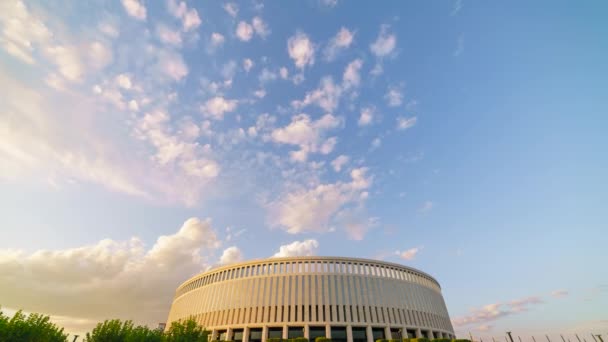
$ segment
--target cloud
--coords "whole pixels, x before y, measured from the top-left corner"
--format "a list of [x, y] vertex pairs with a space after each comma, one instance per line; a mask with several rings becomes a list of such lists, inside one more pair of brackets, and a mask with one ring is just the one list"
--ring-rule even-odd
[[414, 117], [408, 118], [403, 117], [399, 117], [396, 119], [397, 123], [397, 129], [400, 130], [405, 130], [412, 127], [416, 124], [418, 118]]
[[2, 5], [2, 11], [0, 11], [0, 19], [3, 29], [0, 33], [0, 43], [6, 52], [15, 57], [28, 64], [35, 64], [35, 60], [32, 53], [37, 46], [47, 46], [52, 38], [52, 34], [46, 25], [38, 18], [30, 13], [24, 3], [20, 1], [5, 1]]
[[260, 37], [265, 38], [270, 34], [270, 30], [267, 24], [259, 17], [257, 16], [252, 19], [252, 25], [255, 32], [255, 33], [259, 35]]
[[221, 34], [216, 32], [213, 32], [211, 35], [211, 42], [214, 47], [217, 47], [223, 45], [225, 41], [225, 37]]
[[242, 21], [238, 23], [236, 30], [236, 37], [242, 41], [249, 41], [253, 37], [254, 31], [252, 26], [246, 22]]
[[461, 33], [458, 37], [456, 47], [453, 53], [453, 56], [456, 57], [460, 56], [464, 51], [465, 39], [464, 35], [462, 34]]
[[427, 201], [429, 200], [425, 201], [421, 207], [420, 206], [419, 212], [423, 213], [427, 213], [431, 211], [434, 207], [434, 203], [431, 201]]
[[402, 259], [407, 260], [409, 261], [414, 259], [420, 251], [423, 248], [421, 247], [416, 247], [403, 251], [397, 251], [396, 254]]
[[345, 155], [341, 155], [337, 157], [331, 162], [332, 168], [333, 166], [334, 171], [339, 172], [340, 172], [343, 166], [348, 163], [349, 159], [349, 157]]
[[209, 219], [190, 218], [173, 234], [159, 236], [155, 243], [148, 249], [138, 236], [124, 241], [105, 239], [91, 245], [59, 250], [39, 250], [31, 253], [15, 250], [0, 250], [0, 291], [3, 295], [3, 306], [58, 316], [74, 317], [89, 323], [83, 330], [91, 329], [96, 322], [110, 317], [129, 319], [151, 325], [166, 319], [166, 313], [178, 284], [210, 265], [210, 259], [220, 245], [219, 241]]
[[277, 74], [274, 72], [266, 68], [263, 68], [258, 77], [260, 83], [264, 83], [276, 80], [277, 78]]
[[234, 100], [227, 99], [221, 96], [215, 96], [205, 102], [201, 109], [204, 115], [209, 118], [216, 120], [223, 120], [224, 115], [225, 113], [234, 111], [236, 109], [238, 102]]
[[450, 16], [454, 16], [458, 14], [462, 8], [463, 6], [463, 0], [455, 0], [454, 3], [454, 5], [450, 14]]
[[158, 61], [158, 66], [160, 70], [163, 74], [167, 76], [171, 79], [175, 81], [179, 81], [188, 75], [189, 70], [183, 59], [181, 55], [172, 51], [168, 50], [159, 50], [157, 55]]
[[287, 44], [288, 53], [290, 57], [294, 60], [296, 67], [300, 69], [304, 69], [308, 65], [313, 65], [314, 63], [315, 48], [313, 44], [306, 34], [301, 32], [297, 32], [297, 33], [289, 38]]
[[306, 256], [312, 256], [316, 255], [319, 245], [317, 241], [313, 239], [310, 239], [302, 241], [295, 241], [289, 244], [280, 246], [279, 251], [272, 256], [274, 257], [283, 257]]
[[236, 36], [242, 41], [246, 42], [252, 39], [254, 34], [256, 34], [262, 38], [266, 38], [270, 33], [270, 31], [267, 25], [261, 18], [256, 16], [252, 19], [252, 23], [250, 24], [245, 21], [240, 21], [237, 26], [236, 31]]
[[361, 109], [360, 116], [358, 121], [358, 125], [360, 126], [364, 126], [369, 125], [373, 122], [374, 118], [374, 108], [370, 107], [365, 107]]
[[350, 182], [343, 182], [339, 181], [335, 183], [321, 184], [308, 188], [302, 188], [287, 192], [274, 201], [267, 204], [268, 218], [272, 227], [278, 227], [291, 234], [310, 232], [329, 232], [332, 228], [337, 214], [342, 210], [354, 205], [361, 205], [367, 196], [362, 196], [371, 185], [372, 177], [368, 176], [366, 167], [351, 170], [350, 177]]
[[117, 85], [121, 88], [129, 90], [132, 86], [132, 82], [128, 74], [120, 74], [115, 77], [115, 81]]
[[101, 70], [110, 64], [113, 60], [113, 54], [111, 48], [105, 44], [99, 41], [96, 41], [89, 44], [88, 51], [89, 64], [96, 70]]
[[377, 137], [373, 139], [370, 146], [370, 150], [372, 151], [380, 147], [382, 142], [382, 141], [380, 137]]
[[318, 89], [308, 92], [303, 100], [296, 100], [292, 101], [292, 106], [297, 109], [300, 109], [310, 105], [315, 104], [327, 112], [331, 113], [337, 108], [342, 94], [342, 87], [334, 82], [331, 76], [326, 76], [321, 79]]
[[231, 264], [239, 262], [243, 260], [243, 256], [241, 251], [238, 247], [234, 246], [225, 249], [222, 254], [220, 258], [220, 264], [224, 265]]
[[326, 7], [332, 8], [336, 6], [338, 4], [338, 0], [319, 0], [320, 4]]
[[287, 68], [285, 67], [281, 67], [279, 70], [280, 77], [283, 79], [287, 79], [289, 77], [289, 73]]
[[129, 16], [130, 16], [142, 21], [146, 19], [146, 9], [142, 2], [139, 0], [122, 0], [122, 4]]
[[251, 59], [247, 58], [245, 58], [242, 63], [243, 65], [243, 69], [247, 72], [249, 72], [254, 65], [254, 63]]
[[179, 3], [175, 0], [168, 0], [167, 4], [170, 13], [175, 17], [182, 20], [183, 31], [190, 31], [199, 27], [202, 21], [201, 20], [196, 9], [193, 8], [189, 9], [184, 1], [180, 1]]
[[175, 46], [181, 46], [182, 40], [181, 33], [178, 31], [171, 30], [169, 27], [163, 24], [159, 24], [156, 31], [159, 38], [163, 43], [168, 44]]
[[486, 305], [480, 308], [474, 308], [470, 310], [471, 312], [467, 315], [455, 317], [452, 321], [454, 325], [458, 327], [476, 324], [485, 324], [496, 320], [503, 317], [527, 311], [532, 306], [538, 305], [544, 302], [538, 297], [529, 297], [508, 302], [500, 302]]
[[223, 8], [230, 16], [234, 18], [237, 16], [239, 9], [238, 5], [234, 3], [226, 3]]
[[62, 46], [58, 45], [46, 49], [45, 53], [49, 58], [58, 68], [61, 75], [66, 79], [73, 82], [77, 82], [81, 81], [85, 71], [85, 67], [81, 62], [78, 51], [74, 47], [66, 45]]
[[396, 38], [395, 34], [389, 33], [387, 25], [382, 25], [380, 32], [375, 42], [370, 45], [370, 49], [373, 54], [377, 57], [384, 57], [392, 53], [396, 46]]
[[277, 143], [299, 146], [299, 150], [290, 152], [292, 161], [305, 162], [309, 153], [318, 153], [327, 154], [331, 152], [336, 141], [335, 138], [331, 138], [325, 139], [326, 131], [337, 127], [341, 124], [341, 120], [328, 113], [314, 122], [307, 114], [299, 114], [292, 117], [291, 123], [284, 127], [274, 129], [271, 134], [272, 140]]
[[361, 81], [360, 74], [360, 70], [363, 63], [361, 59], [356, 59], [348, 64], [344, 72], [343, 77], [343, 89], [349, 89], [353, 88], [358, 87]]
[[569, 292], [567, 290], [563, 289], [559, 289], [551, 292], [551, 296], [556, 297], [564, 297], [568, 296]]
[[388, 91], [387, 92], [384, 97], [390, 107], [395, 107], [400, 106], [403, 102], [403, 95], [399, 88], [395, 87], [389, 87]]
[[330, 61], [334, 60], [337, 55], [342, 51], [348, 48], [353, 43], [355, 34], [353, 31], [349, 31], [346, 27], [342, 27], [336, 35], [332, 38], [327, 46], [324, 50], [324, 57], [326, 61]]

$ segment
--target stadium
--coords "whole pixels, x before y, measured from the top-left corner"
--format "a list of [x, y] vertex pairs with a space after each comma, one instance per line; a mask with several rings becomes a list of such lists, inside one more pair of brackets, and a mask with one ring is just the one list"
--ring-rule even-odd
[[254, 342], [265, 342], [269, 339], [283, 339], [303, 337], [313, 341], [318, 337], [325, 337], [337, 342], [372, 342], [378, 339], [397, 339], [418, 337], [435, 338], [455, 338], [453, 330], [439, 284], [433, 277], [421, 271], [398, 264], [366, 259], [333, 257], [291, 257], [256, 260], [215, 268], [190, 278], [177, 288], [166, 324], [191, 317], [211, 332], [211, 340]]

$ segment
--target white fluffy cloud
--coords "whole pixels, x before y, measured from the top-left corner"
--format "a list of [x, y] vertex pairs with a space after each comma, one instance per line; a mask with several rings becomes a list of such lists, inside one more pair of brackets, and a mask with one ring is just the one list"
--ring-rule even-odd
[[349, 89], [353, 88], [358, 87], [361, 81], [360, 72], [361, 66], [362, 68], [363, 63], [361, 59], [356, 59], [348, 64], [344, 72], [343, 77], [343, 85], [344, 89]]
[[225, 38], [222, 34], [215, 32], [214, 31], [211, 35], [211, 44], [215, 47], [223, 45]]
[[319, 87], [312, 91], [306, 93], [304, 100], [296, 100], [292, 101], [292, 106], [297, 109], [300, 109], [312, 104], [315, 104], [327, 112], [333, 112], [338, 106], [342, 92], [342, 88], [339, 84], [335, 84], [331, 77], [328, 76], [321, 79]]
[[314, 63], [315, 48], [314, 45], [305, 33], [297, 32], [296, 34], [288, 39], [287, 46], [289, 56], [293, 59], [295, 64], [297, 68], [302, 69], [309, 65], [313, 65]]
[[313, 239], [310, 239], [302, 241], [295, 241], [289, 244], [280, 246], [279, 251], [272, 256], [274, 257], [283, 257], [306, 256], [312, 256], [316, 255], [319, 245], [317, 241]]
[[388, 26], [383, 25], [377, 38], [370, 46], [371, 52], [378, 57], [384, 57], [392, 53], [396, 46], [396, 38], [395, 34], [389, 33], [388, 30]]
[[418, 118], [414, 117], [408, 118], [403, 117], [399, 117], [396, 119], [397, 123], [397, 129], [400, 130], [405, 130], [412, 127], [416, 124]]
[[181, 46], [182, 40], [181, 34], [179, 31], [175, 31], [171, 29], [167, 26], [163, 24], [158, 24], [156, 31], [159, 38], [163, 43], [175, 46]]
[[249, 41], [253, 37], [254, 31], [252, 26], [248, 23], [244, 21], [242, 21], [238, 23], [236, 30], [236, 37], [242, 41]]
[[219, 241], [210, 221], [190, 218], [173, 234], [160, 236], [151, 247], [147, 248], [142, 240], [136, 237], [123, 241], [105, 239], [90, 245], [60, 250], [39, 250], [31, 253], [15, 250], [0, 250], [0, 291], [3, 295], [3, 306], [60, 316], [69, 316], [94, 322], [111, 316], [153, 325], [166, 319], [166, 313], [174, 294], [174, 290], [182, 281], [206, 268], [210, 263], [211, 256], [219, 248]]
[[234, 111], [236, 109], [238, 102], [234, 100], [227, 99], [221, 96], [215, 96], [204, 103], [201, 109], [204, 115], [209, 118], [216, 120], [222, 120], [225, 113]]
[[350, 158], [348, 156], [344, 155], [341, 155], [337, 157], [331, 162], [331, 164], [333, 168], [336, 172], [340, 172], [341, 171], [343, 166], [348, 163]]
[[234, 246], [233, 246], [226, 248], [223, 252], [220, 258], [220, 264], [225, 265], [239, 262], [243, 260], [243, 256], [241, 251], [238, 247]]
[[358, 206], [365, 200], [367, 191], [372, 182], [372, 177], [368, 176], [366, 167], [351, 170], [350, 177], [350, 182], [340, 182], [316, 185], [311, 188], [303, 188], [290, 191], [267, 205], [269, 213], [269, 220], [272, 226], [279, 227], [292, 234], [307, 232], [326, 232], [331, 230], [340, 211], [353, 205]]
[[408, 260], [412, 260], [415, 258], [422, 248], [423, 247], [416, 247], [403, 251], [397, 251], [396, 253], [401, 259]]
[[181, 19], [184, 32], [185, 31], [190, 31], [199, 27], [202, 21], [201, 20], [196, 9], [192, 8], [188, 9], [187, 4], [183, 1], [172, 0], [168, 0], [168, 8], [170, 13], [176, 18]]
[[360, 116], [358, 120], [358, 125], [360, 126], [364, 126], [368, 125], [372, 123], [374, 119], [374, 108], [370, 107], [366, 107], [361, 109]]
[[285, 144], [295, 145], [299, 147], [298, 151], [290, 152], [292, 161], [305, 162], [309, 153], [318, 153], [327, 154], [331, 152], [336, 142], [336, 138], [325, 138], [326, 132], [331, 129], [338, 127], [341, 123], [341, 120], [328, 113], [314, 122], [307, 114], [299, 114], [292, 117], [291, 123], [284, 127], [278, 128], [272, 131], [271, 137], [274, 142]]
[[324, 54], [325, 60], [330, 61], [334, 60], [337, 55], [343, 50], [347, 49], [352, 43], [354, 39], [355, 33], [351, 31], [344, 27], [342, 27], [338, 33], [333, 37], [323, 52]]
[[254, 63], [251, 59], [247, 58], [245, 58], [242, 63], [243, 65], [243, 69], [247, 72], [249, 72], [254, 65]]
[[265, 38], [270, 34], [270, 30], [265, 22], [260, 17], [256, 16], [252, 20], [251, 24], [245, 21], [240, 21], [237, 26], [236, 31], [236, 36], [242, 41], [247, 41], [252, 40], [254, 33], [263, 38]]
[[257, 16], [252, 19], [252, 25], [255, 32], [255, 33], [259, 35], [260, 37], [265, 38], [270, 34], [270, 29], [269, 29], [267, 24], [263, 21], [263, 19]]
[[141, 1], [139, 0], [122, 0], [122, 4], [128, 14], [129, 15], [139, 20], [145, 20], [147, 12], [145, 7]]
[[387, 92], [384, 96], [389, 106], [394, 107], [400, 106], [403, 102], [403, 95], [401, 91], [398, 87], [389, 87]]
[[289, 77], [289, 73], [287, 68], [285, 67], [281, 67], [279, 70], [280, 77], [283, 79], [287, 79]]
[[233, 3], [226, 3], [223, 8], [230, 16], [234, 18], [237, 16], [239, 9], [237, 4]]

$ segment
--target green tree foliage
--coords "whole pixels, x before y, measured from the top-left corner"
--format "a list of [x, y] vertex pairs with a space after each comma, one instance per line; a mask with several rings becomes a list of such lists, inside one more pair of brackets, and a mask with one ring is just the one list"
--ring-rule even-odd
[[68, 335], [63, 332], [63, 328], [60, 328], [50, 321], [50, 317], [34, 313], [26, 315], [21, 311], [19, 311], [11, 318], [7, 317], [0, 309], [0, 341], [7, 342], [66, 342]]
[[168, 330], [165, 334], [165, 342], [207, 342], [208, 338], [209, 332], [202, 327], [197, 324], [193, 318], [183, 321], [173, 322]]
[[133, 322], [129, 320], [124, 322], [117, 319], [107, 320], [102, 323], [98, 323], [96, 327], [91, 332], [86, 334], [85, 342], [163, 342], [168, 341], [163, 331], [156, 329], [151, 329], [145, 326], [134, 326]]

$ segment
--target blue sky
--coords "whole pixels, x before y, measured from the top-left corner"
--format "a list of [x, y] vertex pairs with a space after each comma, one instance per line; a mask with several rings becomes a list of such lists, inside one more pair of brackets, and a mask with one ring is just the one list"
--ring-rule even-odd
[[439, 279], [457, 332], [499, 337], [506, 329], [523, 333], [607, 331], [608, 318], [602, 309], [608, 304], [607, 235], [608, 108], [606, 85], [608, 46], [607, 4], [596, 0], [576, 7], [564, 0], [510, 3], [454, 1], [418, 2], [391, 1], [367, 6], [340, 1], [260, 2], [88, 1], [8, 2], [0, 4], [0, 84], [4, 92], [0, 107], [0, 227], [0, 303], [4, 308], [46, 312], [73, 331], [87, 330], [94, 321], [114, 316], [153, 324], [166, 318], [173, 289], [190, 275], [218, 264], [277, 255], [336, 255], [384, 259], [420, 268]]

